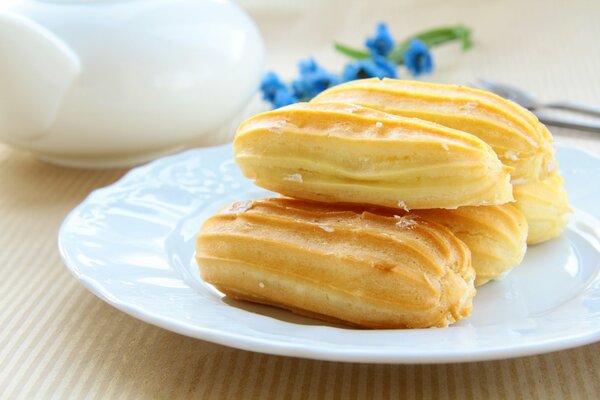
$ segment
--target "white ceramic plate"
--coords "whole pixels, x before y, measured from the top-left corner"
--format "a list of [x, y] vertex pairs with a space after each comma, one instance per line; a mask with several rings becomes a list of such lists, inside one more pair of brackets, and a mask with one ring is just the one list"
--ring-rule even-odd
[[202, 222], [224, 204], [234, 200], [264, 197], [270, 193], [255, 187], [241, 175], [233, 161], [230, 146], [191, 150], [133, 170], [117, 183], [94, 192], [65, 219], [59, 234], [59, 248], [65, 263], [74, 275], [90, 290], [102, 299], [128, 314], [161, 327], [186, 335], [242, 349], [268, 353], [337, 361], [403, 363], [455, 362], [515, 357], [568, 348], [600, 340], [600, 188], [597, 183], [600, 175], [600, 158], [572, 148], [560, 147], [558, 157], [575, 212], [565, 233], [557, 239], [530, 248], [523, 263], [502, 281], [493, 282], [479, 289], [471, 317], [445, 329], [405, 330], [358, 330], [335, 326], [268, 307], [231, 300], [200, 280], [193, 257], [195, 237]]

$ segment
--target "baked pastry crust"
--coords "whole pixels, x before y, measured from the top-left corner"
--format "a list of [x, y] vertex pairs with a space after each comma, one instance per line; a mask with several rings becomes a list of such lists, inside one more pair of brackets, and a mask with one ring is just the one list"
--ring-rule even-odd
[[543, 179], [551, 175], [555, 168], [553, 142], [552, 136], [544, 125], [540, 123], [535, 115], [523, 107], [489, 92], [457, 85], [430, 83], [416, 81], [372, 78], [345, 83], [326, 90], [316, 97], [312, 102], [343, 102], [357, 104], [394, 114], [436, 122], [443, 125], [468, 132], [480, 138], [491, 146], [504, 164], [515, 168], [511, 175], [514, 183], [521, 183]]
[[223, 209], [204, 223], [197, 240], [196, 256], [202, 279], [234, 298], [273, 305], [296, 312], [366, 328], [411, 328], [444, 327], [470, 314], [475, 293], [474, 283], [475, 273], [472, 267], [469, 248], [445, 227], [411, 214], [401, 217], [357, 207], [322, 204], [284, 198], [237, 202]]
[[568, 223], [570, 214], [572, 210], [569, 204], [567, 192], [564, 187], [564, 178], [557, 172], [550, 177], [541, 181], [514, 186], [514, 195], [517, 200], [515, 204], [521, 211], [527, 220], [529, 228], [527, 243], [531, 245], [550, 240], [560, 235]]
[[299, 103], [284, 108], [257, 115], [247, 120], [239, 127], [234, 143], [235, 160], [246, 177], [253, 179], [257, 185], [290, 197], [316, 201], [367, 204], [406, 209], [451, 208], [467, 205], [502, 204], [513, 200], [509, 173], [511, 169], [503, 165], [490, 147], [478, 138], [470, 134], [418, 119], [401, 117], [354, 105], [339, 103]]
[[415, 210], [416, 214], [447, 227], [470, 248], [472, 256], [472, 264], [476, 273], [475, 286], [480, 286], [491, 280], [500, 278], [513, 268], [520, 264], [526, 252], [528, 227], [526, 219], [519, 209], [510, 203], [498, 206], [462, 207], [455, 210]]

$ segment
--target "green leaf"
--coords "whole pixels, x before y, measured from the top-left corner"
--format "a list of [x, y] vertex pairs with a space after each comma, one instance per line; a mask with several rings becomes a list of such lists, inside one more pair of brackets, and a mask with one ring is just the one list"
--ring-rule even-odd
[[334, 46], [337, 51], [349, 57], [356, 59], [362, 59], [369, 58], [369, 54], [368, 51], [360, 50], [351, 47], [340, 43], [335, 43]]
[[399, 43], [390, 54], [389, 58], [398, 64], [403, 64], [404, 60], [404, 54], [411, 41], [416, 39], [420, 40], [429, 48], [444, 44], [456, 40], [461, 40], [462, 49], [466, 50], [473, 46], [470, 38], [471, 30], [467, 27], [463, 25], [457, 25], [455, 26], [441, 27], [435, 28], [412, 35]]
[[473, 44], [471, 40], [471, 29], [462, 25], [457, 27], [455, 32], [456, 32], [457, 37], [461, 40], [463, 50], [467, 50], [473, 46]]
[[[447, 26], [434, 28], [414, 34], [399, 42], [389, 55], [388, 58], [399, 65], [404, 64], [404, 54], [411, 41], [416, 39], [420, 40], [429, 48], [441, 45], [456, 40], [460, 40], [462, 49], [466, 51], [473, 46], [471, 39], [471, 29], [463, 25], [456, 25], [454, 26]], [[334, 46], [337, 51], [351, 58], [358, 59], [365, 59], [370, 57], [369, 51], [357, 49], [340, 43], [335, 43]]]

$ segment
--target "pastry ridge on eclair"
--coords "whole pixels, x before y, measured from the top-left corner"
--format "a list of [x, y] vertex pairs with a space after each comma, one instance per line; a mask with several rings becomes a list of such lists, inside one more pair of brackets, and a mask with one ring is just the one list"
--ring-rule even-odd
[[367, 204], [405, 209], [452, 208], [468, 205], [502, 204], [513, 201], [509, 167], [502, 165], [492, 148], [474, 135], [415, 118], [406, 118], [351, 104], [337, 103], [299, 103], [254, 116], [240, 125], [234, 141], [235, 160], [246, 177], [253, 179], [257, 185], [290, 197], [316, 201]]
[[472, 264], [476, 273], [475, 285], [480, 286], [494, 279], [500, 279], [509, 271], [520, 264], [526, 252], [528, 228], [527, 220], [520, 210], [511, 203], [497, 206], [463, 207], [453, 210], [434, 209], [430, 210], [415, 210], [414, 213], [437, 223], [444, 225], [468, 246], [472, 255]]
[[237, 202], [224, 208], [204, 223], [197, 239], [196, 256], [202, 279], [231, 297], [275, 306], [322, 319], [367, 328], [413, 328], [444, 327], [470, 314], [475, 293], [474, 282], [475, 276], [468, 247], [446, 228], [416, 215], [394, 216], [379, 214], [375, 208], [368, 211], [360, 207], [322, 204], [286, 198]]
[[557, 171], [551, 176], [541, 181], [528, 183], [514, 186], [513, 192], [516, 200], [515, 206], [523, 213], [528, 222], [529, 228], [527, 243], [531, 245], [550, 240], [560, 235], [568, 223], [569, 219], [569, 215], [572, 211], [564, 185], [564, 179]]
[[373, 78], [353, 81], [332, 87], [315, 97], [311, 102], [343, 102], [361, 105], [397, 115], [412, 117], [435, 122], [473, 134], [492, 146], [500, 159], [504, 164], [515, 168], [511, 175], [515, 182], [537, 181], [551, 175], [555, 168], [553, 142], [552, 136], [544, 125], [540, 123], [535, 115], [528, 110], [515, 103], [489, 92], [464, 86], [405, 80]]

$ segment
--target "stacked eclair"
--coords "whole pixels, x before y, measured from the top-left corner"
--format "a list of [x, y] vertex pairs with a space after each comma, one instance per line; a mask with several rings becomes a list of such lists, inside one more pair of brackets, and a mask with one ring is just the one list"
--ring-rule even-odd
[[551, 135], [533, 114], [517, 105], [485, 91], [458, 86], [385, 79], [368, 79], [343, 84], [325, 91], [309, 103], [300, 103], [254, 116], [240, 125], [234, 143], [235, 159], [242, 172], [259, 186], [282, 194], [280, 198], [235, 202], [205, 221], [198, 238], [196, 256], [203, 279], [234, 298], [277, 306], [310, 316], [367, 328], [411, 328], [444, 327], [470, 314], [477, 286], [501, 277], [521, 262], [528, 245], [557, 237], [565, 227], [570, 210], [562, 178], [557, 174]]

